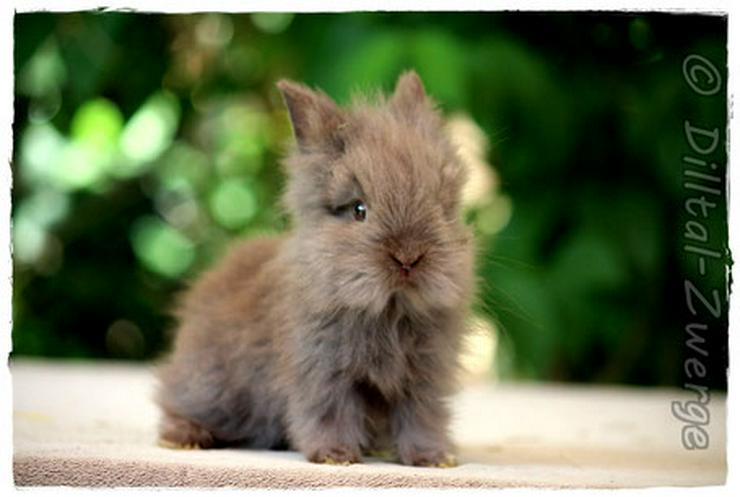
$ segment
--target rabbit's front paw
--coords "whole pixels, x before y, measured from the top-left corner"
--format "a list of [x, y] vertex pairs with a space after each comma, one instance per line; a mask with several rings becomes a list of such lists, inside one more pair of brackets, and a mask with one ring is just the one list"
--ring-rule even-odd
[[457, 466], [457, 461], [454, 455], [442, 449], [424, 448], [426, 449], [412, 448], [400, 454], [401, 463], [407, 465], [427, 467], [445, 468], [449, 468]]
[[336, 465], [348, 465], [361, 462], [361, 457], [359, 449], [352, 449], [348, 447], [338, 446], [334, 446], [332, 447], [324, 447], [317, 449], [310, 454], [308, 458], [310, 462]]

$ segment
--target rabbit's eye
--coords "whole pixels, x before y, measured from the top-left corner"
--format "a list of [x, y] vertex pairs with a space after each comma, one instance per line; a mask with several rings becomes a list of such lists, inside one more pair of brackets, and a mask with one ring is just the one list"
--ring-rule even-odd
[[354, 218], [354, 220], [362, 222], [366, 220], [367, 214], [367, 206], [362, 200], [356, 200], [355, 201], [336, 207], [327, 206], [328, 212], [335, 217], [347, 220]]
[[363, 222], [367, 216], [367, 208], [365, 204], [361, 201], [356, 201], [353, 205], [353, 213], [355, 220]]

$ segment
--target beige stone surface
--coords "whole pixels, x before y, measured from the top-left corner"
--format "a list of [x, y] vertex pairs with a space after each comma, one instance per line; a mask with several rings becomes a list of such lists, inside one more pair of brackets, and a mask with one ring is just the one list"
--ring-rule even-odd
[[495, 384], [472, 381], [453, 401], [455, 416], [453, 431], [460, 448], [460, 466], [450, 469], [411, 468], [375, 459], [347, 467], [326, 466], [307, 463], [299, 453], [240, 450], [175, 451], [156, 446], [157, 411], [152, 399], [154, 384], [151, 367], [122, 363], [78, 363], [17, 360], [11, 364], [14, 404], [14, 473], [16, 485], [259, 487], [285, 488], [346, 486], [401, 487], [623, 487], [720, 485], [725, 482], [725, 395], [712, 394], [709, 449], [690, 452], [681, 446], [681, 424], [670, 415], [670, 401], [691, 397], [682, 390], [540, 384]]

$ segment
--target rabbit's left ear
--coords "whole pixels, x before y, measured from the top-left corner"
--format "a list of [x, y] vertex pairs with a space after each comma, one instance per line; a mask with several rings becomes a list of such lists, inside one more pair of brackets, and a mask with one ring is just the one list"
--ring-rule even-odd
[[277, 84], [288, 110], [294, 134], [299, 147], [302, 151], [325, 148], [329, 146], [338, 146], [337, 132], [343, 121], [342, 111], [330, 97], [319, 91], [315, 91], [301, 84], [286, 80], [281, 80]]
[[415, 71], [410, 70], [403, 73], [399, 78], [391, 101], [393, 106], [402, 113], [408, 115], [412, 115], [422, 107], [427, 105], [428, 101], [422, 81]]

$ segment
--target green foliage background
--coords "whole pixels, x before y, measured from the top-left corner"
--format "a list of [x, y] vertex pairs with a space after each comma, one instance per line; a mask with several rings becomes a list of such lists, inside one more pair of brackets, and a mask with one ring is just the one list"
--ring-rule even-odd
[[[681, 251], [685, 221], [682, 156], [690, 152], [683, 133], [684, 119], [725, 130], [726, 100], [702, 98], [691, 92], [682, 75], [682, 60], [693, 52], [708, 58], [726, 75], [727, 18], [689, 15], [470, 13], [247, 14], [150, 15], [122, 13], [34, 13], [15, 16], [15, 106], [13, 166], [14, 314], [13, 346], [15, 356], [154, 358], [168, 345], [173, 323], [168, 313], [175, 291], [217, 257], [231, 238], [283, 230], [287, 224], [277, 204], [283, 176], [275, 165], [290, 135], [289, 125], [273, 83], [284, 76], [321, 88], [343, 103], [354, 90], [379, 86], [390, 91], [401, 69], [415, 67], [445, 112], [467, 112], [492, 141], [488, 160], [497, 172], [511, 217], [493, 197], [465, 212], [479, 238], [481, 293], [477, 311], [498, 325], [496, 369], [506, 377], [676, 385], [683, 382], [684, 327], [689, 321], [683, 289], [684, 278], [696, 278], [696, 258]], [[709, 384], [725, 387], [727, 322], [725, 300], [721, 318], [708, 321]], [[727, 245], [726, 213], [721, 202], [706, 222], [712, 249], [724, 250]], [[726, 274], [719, 262], [699, 282], [702, 289], [725, 289]], [[722, 149], [716, 159], [723, 169], [726, 158]]]

